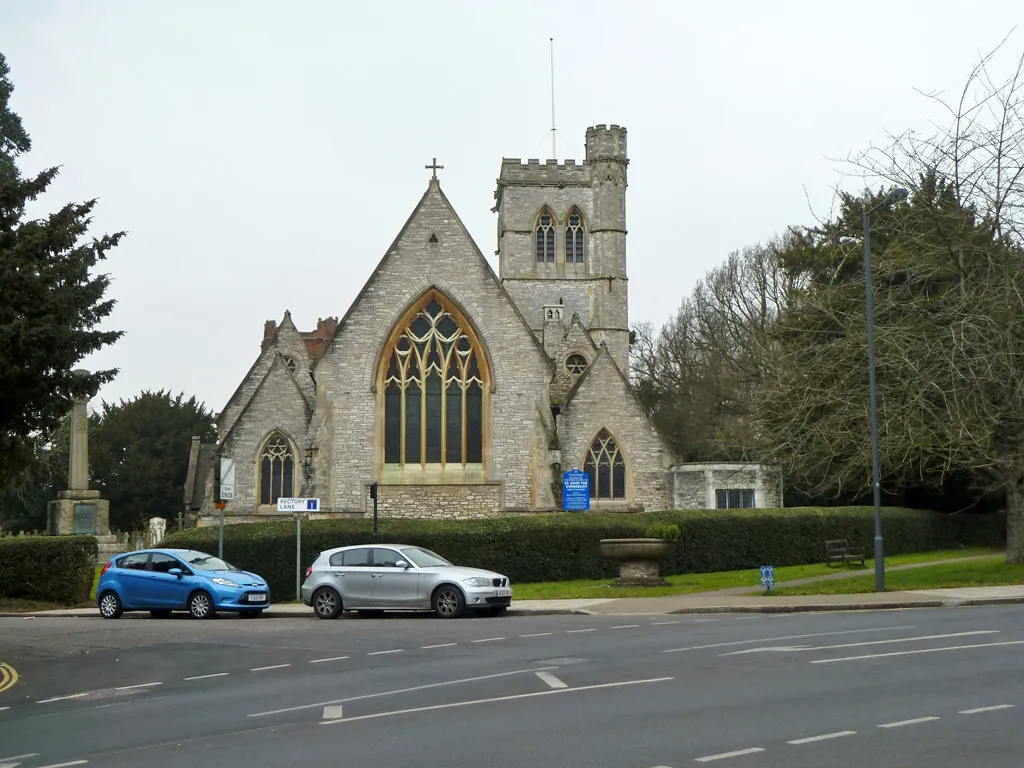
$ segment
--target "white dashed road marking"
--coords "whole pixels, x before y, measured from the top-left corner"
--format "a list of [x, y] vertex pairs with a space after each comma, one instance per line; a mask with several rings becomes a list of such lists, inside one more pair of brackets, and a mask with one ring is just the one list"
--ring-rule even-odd
[[320, 702], [264, 712], [249, 714], [248, 717], [260, 717], [291, 712], [360, 700], [429, 689], [465, 683], [498, 678], [521, 674], [534, 673], [538, 671], [557, 669], [557, 667], [544, 667], [539, 670], [535, 669], [524, 669], [469, 678], [447, 681], [400, 689], [356, 696], [338, 700]]
[[274, 665], [256, 668], [251, 669], [252, 672], [263, 671], [282, 668], [289, 667], [292, 665], [290, 664], [281, 664], [277, 665]]
[[88, 760], [82, 759], [73, 761], [47, 765], [38, 767], [41, 768], [68, 768], [71, 766], [83, 765], [88, 763]]
[[1024, 640], [1019, 641], [1006, 641], [991, 643], [945, 647], [895, 652], [829, 659], [810, 660], [812, 664], [832, 663], [848, 661], [889, 657], [960, 650], [1024, 644]]
[[491, 638], [487, 638], [470, 641], [473, 643], [483, 643], [497, 641], [505, 640], [505, 637], [495, 637]]
[[618, 629], [633, 628], [638, 627], [641, 625], [635, 624], [630, 624], [628, 625], [624, 625], [612, 626], [611, 629]]
[[457, 643], [451, 642], [449, 643], [438, 644], [434, 645], [422, 646], [421, 649], [430, 649], [455, 646], [457, 645]]
[[216, 673], [190, 677], [182, 678], [186, 681], [189, 681], [205, 679], [227, 676], [230, 673], [224, 672], [222, 673]]
[[478, 705], [482, 704], [530, 698], [541, 696], [576, 693], [586, 691], [660, 682], [673, 680], [672, 676], [659, 678], [592, 685], [575, 688], [556, 689], [530, 693], [513, 695], [468, 701], [463, 701], [383, 712], [344, 719], [321, 721], [320, 725], [342, 724], [362, 720], [375, 719], [398, 715]]
[[10, 762], [11, 761], [24, 760], [30, 758], [39, 756], [39, 753], [27, 753], [20, 755], [0, 758], [0, 763]]
[[348, 659], [348, 656], [340, 656], [338, 657], [334, 657], [324, 658], [312, 660], [308, 663], [319, 663], [335, 661]]
[[541, 633], [525, 634], [518, 636], [521, 638], [532, 637], [536, 637], [549, 636], [553, 633], [549, 632], [543, 632]]
[[708, 762], [721, 759], [746, 755], [766, 751], [762, 748], [756, 747], [755, 748], [751, 748], [713, 755], [697, 758], [696, 759], [697, 762]]
[[986, 712], [1012, 708], [1015, 706], [1007, 703], [1001, 705], [997, 705], [964, 710], [957, 713], [966, 715]]
[[654, 626], [673, 625], [683, 623], [680, 621], [663, 621], [661, 622], [652, 622], [651, 625]]
[[548, 672], [537, 672], [537, 677], [554, 689], [560, 689], [568, 687], [566, 683], [554, 675]]
[[833, 733], [799, 739], [788, 741], [787, 744], [798, 745], [826, 740], [857, 734], [853, 731], [842, 731]]
[[131, 685], [129, 686], [115, 687], [114, 691], [115, 690], [130, 690], [139, 689], [162, 685], [162, 682], [151, 682], [151, 683]]
[[888, 632], [916, 628], [912, 625], [904, 626], [864, 629], [850, 630], [831, 632], [802, 634], [798, 635], [782, 636], [736, 641], [678, 648], [665, 650], [665, 653], [744, 645], [769, 642], [780, 640], [802, 639], [812, 637], [821, 637], [874, 632]]
[[90, 695], [87, 693], [78, 693], [76, 694], [68, 695], [50, 698], [45, 700], [41, 700], [36, 703], [40, 704], [44, 704], [58, 701], [75, 699], [84, 697]]
[[596, 628], [589, 628], [587, 629], [570, 630], [565, 633], [580, 633], [596, 631]]
[[939, 717], [933, 716], [927, 716], [929, 717], [924, 717], [882, 724], [878, 725], [879, 728], [892, 728], [932, 721], [940, 719]]
[[393, 649], [391, 650], [379, 651], [375, 652], [371, 652], [366, 655], [370, 656], [390, 654], [403, 652], [403, 649]]

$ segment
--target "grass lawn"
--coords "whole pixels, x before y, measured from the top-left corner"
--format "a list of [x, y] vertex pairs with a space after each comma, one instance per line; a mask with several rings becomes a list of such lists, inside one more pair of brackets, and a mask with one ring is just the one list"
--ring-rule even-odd
[[[667, 577], [670, 586], [628, 588], [615, 586], [611, 580], [578, 580], [574, 581], [514, 584], [514, 596], [517, 600], [544, 599], [647, 597], [696, 593], [743, 586], [760, 587], [760, 569], [748, 569], [713, 573], [676, 575]], [[873, 573], [873, 560], [868, 558], [866, 568], [827, 567], [824, 563], [782, 567], [774, 569], [776, 583], [852, 570]], [[889, 557], [885, 561], [887, 566], [902, 565], [991, 554], [994, 550], [982, 548], [936, 551]], [[829, 587], [849, 581], [861, 581], [860, 576], [827, 583]]]
[[[1024, 565], [1007, 565], [1003, 555], [996, 555], [991, 557], [962, 563], [948, 563], [885, 574], [886, 591], [895, 591], [962, 587], [1024, 584]], [[848, 594], [874, 591], [874, 574], [842, 580], [816, 583], [773, 590], [773, 594], [786, 595]]]

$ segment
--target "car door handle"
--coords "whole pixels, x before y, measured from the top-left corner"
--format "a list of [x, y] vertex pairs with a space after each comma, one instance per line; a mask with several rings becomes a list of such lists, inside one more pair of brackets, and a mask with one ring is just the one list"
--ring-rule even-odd
[[374, 578], [379, 578], [384, 574], [377, 572], [379, 573], [371, 573], [371, 576]]

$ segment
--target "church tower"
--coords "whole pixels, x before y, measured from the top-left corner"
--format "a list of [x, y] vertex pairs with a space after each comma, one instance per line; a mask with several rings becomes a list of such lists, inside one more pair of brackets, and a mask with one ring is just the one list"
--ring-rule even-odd
[[499, 275], [503, 285], [516, 302], [531, 328], [543, 338], [550, 354], [556, 349], [550, 338], [567, 327], [573, 315], [577, 315], [596, 343], [606, 342], [613, 359], [624, 374], [628, 371], [629, 335], [628, 322], [625, 203], [627, 156], [625, 127], [600, 125], [587, 128], [585, 162], [548, 160], [543, 164], [538, 160], [503, 159], [495, 193], [498, 230]]

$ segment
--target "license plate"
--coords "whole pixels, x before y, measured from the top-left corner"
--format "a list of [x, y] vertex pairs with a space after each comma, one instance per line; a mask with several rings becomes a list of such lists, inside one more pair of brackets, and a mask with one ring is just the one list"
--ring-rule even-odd
[[264, 594], [250, 594], [248, 598], [249, 602], [266, 602], [268, 596]]
[[497, 596], [502, 597], [510, 597], [512, 594], [512, 588], [499, 588], [495, 590]]

